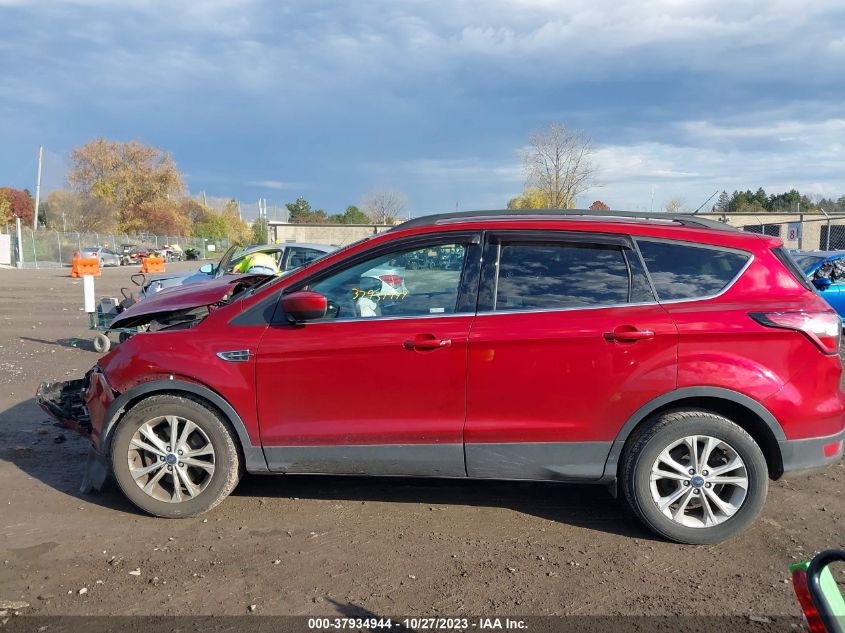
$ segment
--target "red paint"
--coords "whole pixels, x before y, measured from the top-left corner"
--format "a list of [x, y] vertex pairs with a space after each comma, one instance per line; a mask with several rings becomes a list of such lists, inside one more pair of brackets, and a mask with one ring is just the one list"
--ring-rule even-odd
[[305, 320], [321, 318], [325, 314], [327, 307], [327, 302], [326, 297], [316, 292], [305, 290], [285, 295], [282, 299], [282, 308], [286, 314], [295, 320]]
[[[265, 445], [292, 445], [460, 443], [465, 418], [467, 339], [472, 316], [455, 317], [312, 323], [299, 328], [270, 327], [261, 341], [256, 367], [259, 416]], [[405, 342], [415, 340], [450, 340], [450, 344], [427, 350], [406, 349]]]
[[216, 279], [201, 283], [188, 286], [177, 286], [165, 289], [129, 307], [112, 321], [111, 328], [122, 327], [122, 324], [143, 315], [175, 311], [213, 304], [226, 298], [233, 293], [237, 284], [252, 279], [255, 275], [224, 275]]
[[823, 446], [823, 453], [826, 458], [831, 458], [835, 456], [843, 450], [843, 442], [841, 439], [840, 441], [827, 444]]
[[[471, 332], [468, 380], [468, 413], [465, 431], [466, 442], [499, 442], [604, 441], [613, 440], [624, 422], [641, 406], [656, 397], [675, 388], [676, 376], [677, 331], [671, 319], [660, 306], [634, 306], [629, 307], [516, 314], [503, 313], [477, 316]], [[634, 341], [607, 340], [604, 334], [616, 331], [653, 331], [653, 338]]]

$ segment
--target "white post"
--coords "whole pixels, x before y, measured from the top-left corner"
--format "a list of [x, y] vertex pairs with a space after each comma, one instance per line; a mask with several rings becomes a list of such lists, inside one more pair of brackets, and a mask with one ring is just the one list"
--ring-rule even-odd
[[21, 222], [19, 217], [16, 217], [16, 226], [17, 244], [18, 256], [17, 267], [22, 268], [23, 261], [22, 238]]
[[33, 230], [37, 230], [38, 219], [38, 215], [40, 200], [41, 181], [43, 152], [43, 146], [39, 146], [39, 153], [37, 175], [36, 190], [35, 205], [33, 217]]
[[91, 314], [96, 312], [95, 302], [95, 294], [94, 279], [93, 275], [83, 275], [83, 287], [84, 309], [86, 313]]

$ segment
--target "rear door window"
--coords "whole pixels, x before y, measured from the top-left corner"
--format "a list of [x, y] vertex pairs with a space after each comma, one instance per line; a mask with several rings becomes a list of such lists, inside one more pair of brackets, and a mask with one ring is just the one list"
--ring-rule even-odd
[[637, 243], [657, 294], [659, 300], [674, 300], [697, 299], [715, 296], [724, 290], [737, 276], [750, 258], [749, 254], [736, 251], [698, 245], [685, 242], [654, 241], [640, 238]]
[[288, 247], [288, 253], [289, 253], [287, 262], [284, 267], [287, 270], [297, 268], [313, 261], [325, 255], [326, 253], [316, 249], [304, 247]]
[[498, 311], [543, 310], [620, 305], [635, 302], [654, 301], [645, 275], [638, 261], [632, 271], [631, 261], [637, 256], [634, 252], [616, 244], [557, 241], [505, 241], [500, 242], [498, 253], [498, 277], [495, 283], [493, 310]]

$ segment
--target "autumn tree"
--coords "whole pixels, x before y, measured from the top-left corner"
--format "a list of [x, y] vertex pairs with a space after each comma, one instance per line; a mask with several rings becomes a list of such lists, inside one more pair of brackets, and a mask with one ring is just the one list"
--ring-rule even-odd
[[545, 193], [548, 208], [573, 208], [578, 195], [592, 186], [595, 172], [591, 159], [593, 152], [592, 142], [582, 131], [569, 129], [562, 124], [557, 122], [530, 134], [527, 147], [521, 152], [525, 179], [525, 189], [537, 189]]
[[68, 175], [68, 180], [75, 191], [98, 198], [115, 206], [119, 231], [136, 232], [143, 230], [162, 232], [153, 220], [171, 226], [178, 220], [171, 214], [175, 209], [170, 202], [180, 197], [184, 190], [182, 176], [170, 155], [160, 149], [148, 146], [136, 141], [118, 142], [98, 138], [72, 151], [70, 155], [72, 165]]
[[684, 199], [677, 197], [673, 197], [668, 200], [665, 205], [665, 211], [668, 213], [676, 213], [681, 211], [684, 204]]
[[264, 218], [258, 218], [253, 223], [251, 228], [252, 234], [252, 242], [258, 244], [264, 244], [268, 242], [268, 221]]
[[590, 205], [589, 210], [599, 210], [603, 211], [610, 210], [609, 206], [600, 200], [596, 200]]
[[537, 188], [532, 187], [524, 189], [523, 193], [509, 200], [507, 204], [507, 209], [545, 209], [550, 208], [548, 196], [545, 192]]
[[385, 224], [394, 224], [407, 208], [408, 202], [407, 196], [399, 190], [393, 189], [381, 188], [372, 190], [365, 195], [361, 202], [361, 208], [371, 222]]
[[114, 206], [101, 198], [82, 193], [58, 190], [50, 193], [45, 201], [41, 203], [41, 216], [46, 226], [51, 229], [61, 231], [96, 232], [113, 232], [116, 228], [116, 212]]
[[33, 219], [34, 207], [33, 201], [27, 190], [22, 191], [9, 187], [0, 187], [0, 222], [5, 223], [14, 223], [16, 218], [20, 218], [23, 225], [31, 227]]
[[230, 242], [244, 245], [252, 242], [252, 231], [248, 224], [241, 218], [238, 209], [238, 204], [236, 200], [230, 199], [226, 204], [221, 214], [227, 227], [227, 235]]

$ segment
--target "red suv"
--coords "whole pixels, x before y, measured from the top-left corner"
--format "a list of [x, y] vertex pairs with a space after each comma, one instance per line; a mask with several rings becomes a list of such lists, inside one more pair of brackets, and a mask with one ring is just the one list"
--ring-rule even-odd
[[[277, 277], [225, 276], [190, 290], [166, 291], [119, 314], [112, 327], [147, 327], [101, 359], [83, 380], [41, 385], [38, 401], [56, 417], [90, 435], [93, 446], [84, 486], [99, 488], [110, 472], [128, 498], [145, 511], [163, 517], [189, 517], [213, 508], [232, 491], [243, 473], [317, 473], [484, 478], [597, 483], [620, 489], [636, 513], [651, 529], [672, 541], [714, 544], [751, 525], [764, 504], [769, 478], [832, 464], [842, 457], [845, 429], [838, 354], [842, 323], [784, 251], [781, 241], [690, 216], [639, 217], [635, 214], [507, 211], [451, 214], [418, 218]], [[381, 293], [368, 272], [388, 268], [402, 278], [403, 293]]]

